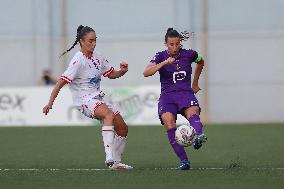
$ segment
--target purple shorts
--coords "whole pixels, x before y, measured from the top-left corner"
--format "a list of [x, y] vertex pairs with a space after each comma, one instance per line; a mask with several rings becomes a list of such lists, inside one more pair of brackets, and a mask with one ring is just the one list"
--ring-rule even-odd
[[174, 92], [163, 94], [160, 95], [160, 97], [158, 105], [158, 112], [160, 120], [163, 126], [163, 122], [161, 118], [162, 114], [168, 112], [172, 113], [176, 118], [178, 113], [185, 117], [184, 110], [186, 108], [193, 106], [198, 106], [199, 108], [199, 104], [197, 99], [192, 91], [182, 91], [180, 92]]

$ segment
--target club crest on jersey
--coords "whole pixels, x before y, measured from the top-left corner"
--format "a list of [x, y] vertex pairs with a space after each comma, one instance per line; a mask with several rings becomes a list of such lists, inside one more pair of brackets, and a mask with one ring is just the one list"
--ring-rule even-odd
[[100, 60], [98, 59], [96, 59], [96, 64], [100, 65]]
[[96, 61], [93, 59], [91, 59], [92, 62], [96, 69], [99, 70], [99, 66], [97, 65], [100, 65], [100, 62], [97, 58]]
[[179, 64], [176, 65], [176, 69], [177, 71], [182, 68], [179, 66]]
[[91, 60], [94, 65], [96, 64], [100, 65], [100, 63], [101, 63], [99, 59], [96, 58], [94, 61], [93, 57]]

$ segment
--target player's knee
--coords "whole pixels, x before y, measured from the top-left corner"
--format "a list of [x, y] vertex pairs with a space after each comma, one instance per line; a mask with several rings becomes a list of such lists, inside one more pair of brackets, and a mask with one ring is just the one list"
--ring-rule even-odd
[[188, 110], [188, 117], [191, 117], [193, 115], [199, 115], [200, 113], [200, 108], [195, 106], [194, 107], [190, 107]]
[[171, 120], [163, 120], [164, 126], [168, 129], [175, 128], [176, 126], [175, 122]]
[[163, 122], [166, 127], [169, 128], [175, 127], [175, 121], [171, 119], [163, 119]]
[[173, 114], [166, 112], [168, 113], [164, 113], [161, 117], [162, 121], [163, 121], [164, 125], [167, 129], [174, 128], [176, 127], [175, 119], [174, 115], [171, 115]]

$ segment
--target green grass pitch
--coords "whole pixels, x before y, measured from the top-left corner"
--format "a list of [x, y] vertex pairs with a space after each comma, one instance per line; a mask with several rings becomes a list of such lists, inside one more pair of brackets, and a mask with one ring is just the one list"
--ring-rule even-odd
[[101, 136], [100, 127], [29, 127], [25, 128], [21, 127], [12, 128], [0, 127], [0, 189], [7, 189], [19, 188], [24, 189], [38, 188], [42, 189], [51, 188], [69, 189], [74, 188], [113, 188], [117, 189], [124, 188], [153, 188], [157, 189], [176, 188], [242, 188], [284, 188], [284, 124], [218, 124], [206, 126], [205, 130], [209, 140], [200, 150], [196, 151], [191, 148], [186, 148], [192, 164], [192, 171], [181, 171], [170, 169], [177, 166], [179, 162], [168, 143], [165, 128], [156, 126], [130, 126], [129, 131], [128, 143], [124, 158], [125, 162], [133, 165], [136, 169], [129, 171], [109, 171], [104, 168], [104, 153]]

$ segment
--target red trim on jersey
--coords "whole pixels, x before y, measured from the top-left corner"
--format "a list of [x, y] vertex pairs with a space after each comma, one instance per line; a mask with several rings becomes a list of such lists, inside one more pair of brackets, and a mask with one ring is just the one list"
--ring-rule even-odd
[[67, 83], [71, 83], [73, 81], [65, 76], [61, 76], [60, 79], [61, 79], [67, 82]]
[[114, 71], [114, 68], [112, 66], [109, 70], [103, 73], [103, 76], [106, 77]]

